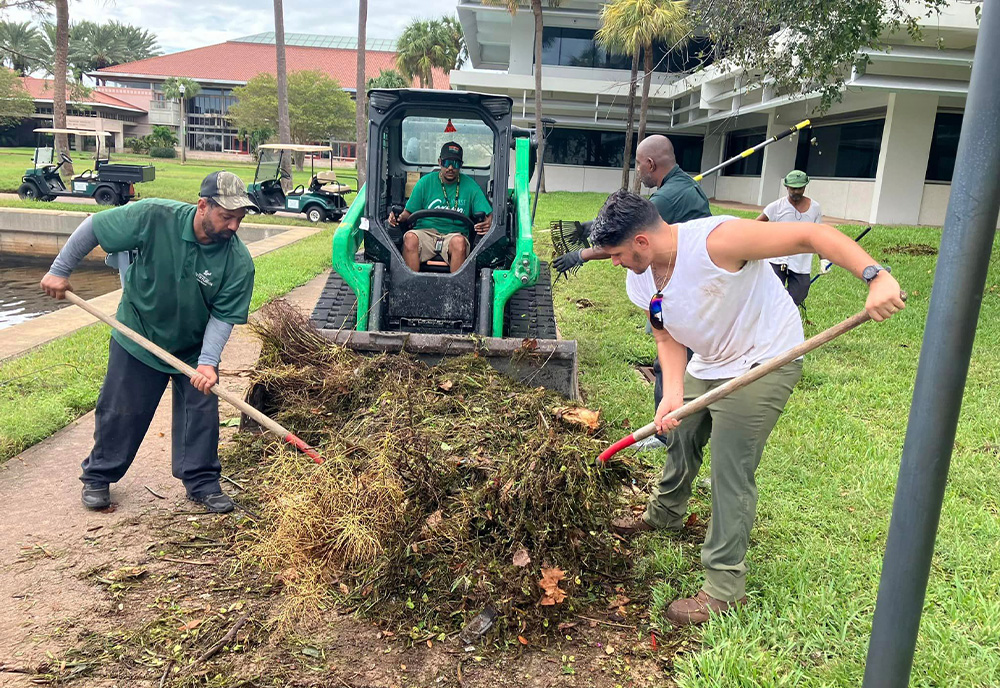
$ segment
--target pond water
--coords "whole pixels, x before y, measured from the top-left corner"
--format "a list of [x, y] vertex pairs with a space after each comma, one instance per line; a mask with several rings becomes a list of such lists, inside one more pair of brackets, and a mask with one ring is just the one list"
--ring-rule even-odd
[[[7, 328], [70, 305], [67, 301], [58, 301], [45, 295], [38, 286], [51, 264], [51, 258], [41, 258], [0, 254], [0, 329]], [[76, 293], [83, 298], [90, 299], [119, 289], [121, 285], [118, 272], [100, 263], [85, 261], [76, 268], [71, 277], [71, 283]]]

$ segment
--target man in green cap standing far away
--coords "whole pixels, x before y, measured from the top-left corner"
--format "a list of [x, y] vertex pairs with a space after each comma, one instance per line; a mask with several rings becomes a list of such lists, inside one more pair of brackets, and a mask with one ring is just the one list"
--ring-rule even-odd
[[[757, 221], [822, 223], [822, 213], [819, 203], [805, 195], [805, 189], [810, 180], [805, 171], [793, 170], [787, 174], [783, 181], [787, 195], [767, 205], [756, 219]], [[808, 294], [813, 253], [800, 254], [769, 259], [772, 268], [782, 282], [796, 306], [802, 305]]]
[[243, 182], [232, 172], [218, 171], [207, 176], [202, 183], [197, 205], [164, 199], [148, 199], [91, 215], [74, 231], [41, 282], [42, 290], [60, 300], [70, 288], [69, 276], [80, 260], [98, 245], [107, 253], [135, 252], [135, 260], [126, 270], [116, 319], [198, 370], [191, 380], [115, 330], [112, 334], [107, 373], [100, 392], [95, 413], [95, 445], [82, 464], [83, 505], [94, 510], [110, 506], [109, 484], [121, 480], [134, 459], [168, 382], [172, 382], [172, 474], [184, 483], [188, 499], [203, 504], [210, 512], [225, 513], [233, 509], [232, 500], [220, 490], [218, 398], [210, 391], [218, 380], [217, 365], [234, 325], [247, 323], [255, 269], [247, 247], [236, 235], [247, 208], [254, 208]]

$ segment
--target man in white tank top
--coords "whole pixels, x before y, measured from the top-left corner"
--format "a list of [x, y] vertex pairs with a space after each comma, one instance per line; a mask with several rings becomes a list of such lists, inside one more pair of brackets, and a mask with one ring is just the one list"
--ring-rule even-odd
[[[763, 222], [805, 222], [818, 223], [822, 222], [822, 213], [819, 203], [805, 195], [805, 189], [810, 180], [807, 174], [799, 170], [793, 170], [787, 174], [783, 181], [788, 195], [767, 205], [756, 219]], [[769, 259], [772, 268], [784, 285], [796, 306], [801, 305], [807, 297], [810, 285], [810, 276], [813, 256], [812, 252], [787, 256], [783, 256]]]
[[[754, 475], [768, 437], [801, 374], [801, 360], [795, 361], [680, 422], [663, 418], [672, 410], [804, 341], [799, 313], [768, 265], [769, 258], [810, 252], [819, 254], [868, 282], [866, 309], [875, 321], [882, 321], [903, 308], [898, 282], [849, 237], [826, 225], [796, 222], [760, 222], [723, 216], [700, 219], [674, 225], [665, 224], [650, 201], [624, 190], [611, 194], [598, 216], [590, 236], [593, 243], [609, 253], [614, 264], [630, 269], [625, 282], [630, 299], [646, 312], [652, 324], [663, 375], [663, 398], [655, 414], [659, 432], [671, 432], [666, 463], [641, 520], [614, 528], [623, 535], [657, 529], [679, 531], [685, 522], [691, 486], [700, 469], [704, 447], [712, 442], [712, 515], [701, 558], [707, 574], [703, 588], [696, 596], [671, 603], [666, 617], [678, 625], [702, 623], [713, 613], [722, 613], [746, 602], [746, 554], [758, 495]], [[688, 364], [685, 346], [695, 353]]]

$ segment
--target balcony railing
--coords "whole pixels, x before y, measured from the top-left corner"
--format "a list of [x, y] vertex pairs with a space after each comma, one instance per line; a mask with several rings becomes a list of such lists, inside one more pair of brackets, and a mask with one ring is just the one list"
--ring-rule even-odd
[[151, 100], [149, 104], [149, 123], [155, 125], [180, 126], [181, 122], [179, 103], [173, 101], [159, 100]]

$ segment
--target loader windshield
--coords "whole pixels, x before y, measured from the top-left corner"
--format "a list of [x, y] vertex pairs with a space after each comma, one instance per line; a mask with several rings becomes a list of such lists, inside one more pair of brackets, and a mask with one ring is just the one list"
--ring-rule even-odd
[[463, 168], [482, 169], [490, 169], [492, 161], [494, 144], [494, 132], [480, 119], [470, 119], [442, 117], [408, 116], [402, 120], [402, 157], [404, 162], [410, 165], [436, 166], [442, 145], [447, 142], [454, 141], [460, 144], [464, 151]]

